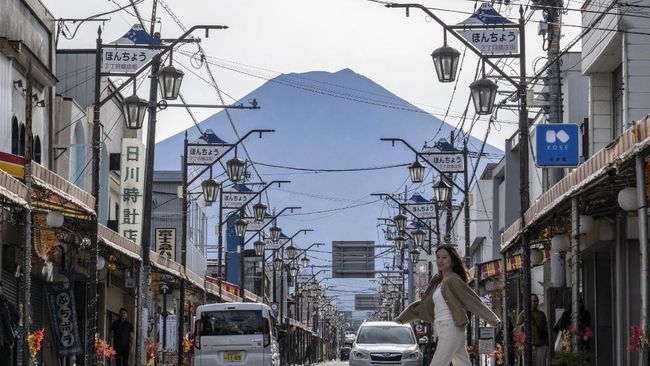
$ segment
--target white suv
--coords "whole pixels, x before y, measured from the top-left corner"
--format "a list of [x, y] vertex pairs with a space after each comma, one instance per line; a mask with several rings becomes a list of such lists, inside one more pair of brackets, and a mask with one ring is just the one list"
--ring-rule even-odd
[[414, 333], [410, 325], [384, 321], [369, 321], [362, 324], [358, 330], [356, 340], [350, 353], [349, 366], [391, 365], [412, 366], [420, 366], [422, 363], [422, 355]]

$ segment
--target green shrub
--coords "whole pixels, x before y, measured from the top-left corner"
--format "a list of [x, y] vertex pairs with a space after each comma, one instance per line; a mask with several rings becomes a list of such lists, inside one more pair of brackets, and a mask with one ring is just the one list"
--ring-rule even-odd
[[592, 356], [588, 353], [580, 352], [556, 352], [551, 363], [551, 366], [590, 366], [593, 364], [592, 360]]

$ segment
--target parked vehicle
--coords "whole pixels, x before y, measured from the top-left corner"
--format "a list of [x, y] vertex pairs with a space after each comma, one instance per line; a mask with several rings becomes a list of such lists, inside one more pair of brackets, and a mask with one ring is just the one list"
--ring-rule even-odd
[[194, 336], [194, 345], [193, 366], [231, 366], [244, 365], [279, 366], [280, 362], [279, 346], [277, 342], [274, 321], [270, 307], [264, 304], [254, 303], [225, 303], [200, 305], [197, 309], [193, 330]]
[[356, 339], [351, 351], [349, 365], [352, 366], [391, 365], [410, 366], [422, 366], [422, 355], [414, 333], [410, 325], [384, 321], [369, 321], [363, 323], [359, 328]]
[[346, 345], [342, 346], [340, 353], [340, 360], [343, 361], [349, 360], [350, 356], [351, 349], [351, 345], [345, 344]]

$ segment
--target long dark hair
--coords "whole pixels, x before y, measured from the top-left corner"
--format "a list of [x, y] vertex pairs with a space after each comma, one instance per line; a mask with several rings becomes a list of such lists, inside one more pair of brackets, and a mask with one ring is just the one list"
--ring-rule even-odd
[[453, 266], [453, 271], [460, 276], [462, 280], [466, 283], [470, 281], [470, 276], [465, 266], [464, 265], [462, 260], [455, 247], [448, 245], [444, 245], [436, 248], [436, 255], [440, 250], [444, 250], [448, 253], [452, 260]]

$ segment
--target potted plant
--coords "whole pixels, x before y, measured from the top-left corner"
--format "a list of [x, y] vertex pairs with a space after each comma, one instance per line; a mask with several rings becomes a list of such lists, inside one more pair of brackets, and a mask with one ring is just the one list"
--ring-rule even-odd
[[587, 353], [583, 352], [559, 351], [561, 352], [556, 352], [551, 363], [551, 366], [588, 366], [593, 365], [593, 360], [591, 355]]

